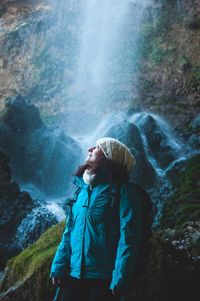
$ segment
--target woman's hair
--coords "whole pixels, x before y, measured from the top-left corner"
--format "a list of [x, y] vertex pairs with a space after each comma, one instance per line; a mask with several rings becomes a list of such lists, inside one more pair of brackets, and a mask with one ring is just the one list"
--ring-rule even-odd
[[103, 153], [92, 163], [90, 164], [87, 163], [78, 167], [77, 171], [75, 172], [75, 176], [82, 176], [86, 169], [90, 169], [91, 172], [97, 174], [99, 173], [97, 172], [103, 171], [107, 173], [111, 181], [113, 181], [115, 184], [120, 185], [127, 182], [129, 179], [129, 174], [127, 170], [120, 167], [117, 163], [112, 160], [106, 158]]

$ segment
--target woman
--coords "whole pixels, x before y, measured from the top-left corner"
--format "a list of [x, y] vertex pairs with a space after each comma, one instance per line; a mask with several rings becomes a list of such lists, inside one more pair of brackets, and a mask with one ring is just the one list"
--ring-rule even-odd
[[106, 137], [98, 140], [95, 146], [90, 148], [84, 165], [79, 168], [76, 173], [74, 182], [76, 187], [74, 203], [66, 222], [66, 227], [60, 244], [54, 258], [51, 270], [51, 275], [53, 284], [61, 287], [61, 301], [80, 301], [78, 300], [99, 301], [120, 300], [120, 296], [123, 296], [130, 289], [137, 253], [139, 249], [141, 233], [141, 210], [140, 201], [135, 199], [137, 197], [132, 190], [132, 186], [128, 184], [129, 174], [135, 163], [135, 160], [129, 149], [119, 141], [112, 138]]

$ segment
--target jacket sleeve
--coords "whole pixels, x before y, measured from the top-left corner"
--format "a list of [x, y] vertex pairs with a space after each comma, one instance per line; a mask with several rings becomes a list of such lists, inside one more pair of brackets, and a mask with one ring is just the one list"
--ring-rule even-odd
[[70, 235], [72, 224], [72, 211], [71, 207], [67, 216], [65, 229], [63, 234], [62, 239], [58, 247], [52, 263], [50, 277], [64, 277], [67, 273], [69, 271], [70, 261], [71, 250], [70, 243]]
[[123, 290], [128, 288], [131, 284], [133, 277], [136, 260], [139, 249], [141, 238], [141, 201], [136, 192], [134, 192], [133, 188], [128, 185], [124, 185], [121, 189], [119, 210], [120, 228], [120, 235], [116, 254], [115, 267], [112, 274], [112, 280], [110, 285], [110, 289], [118, 288]]

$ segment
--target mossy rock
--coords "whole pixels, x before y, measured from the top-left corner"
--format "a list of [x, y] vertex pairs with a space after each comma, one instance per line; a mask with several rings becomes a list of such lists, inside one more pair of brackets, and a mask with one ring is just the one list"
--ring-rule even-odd
[[183, 71], [187, 71], [191, 66], [191, 64], [189, 60], [186, 56], [181, 56], [178, 62], [180, 67]]
[[199, 200], [200, 196], [200, 168], [199, 170], [200, 162], [200, 155], [196, 155], [187, 161], [185, 169], [181, 171], [179, 175], [177, 175], [176, 179], [173, 184], [175, 188], [175, 191], [170, 198], [166, 204], [163, 209], [163, 214], [161, 220], [161, 226], [165, 228], [169, 227], [170, 228], [174, 228], [180, 232], [184, 227], [185, 223], [190, 222], [190, 221], [195, 222], [200, 220], [200, 204]]
[[52, 286], [50, 282], [50, 267], [64, 228], [64, 221], [62, 223], [52, 227], [45, 232], [36, 243], [30, 246], [17, 256], [12, 258], [8, 261], [3, 279], [1, 285], [1, 292], [0, 299], [3, 300], [17, 301], [19, 300], [40, 301], [49, 300], [52, 298], [53, 290]]
[[200, 67], [196, 65], [195, 65], [193, 66], [192, 66], [188, 77], [186, 82], [186, 86], [188, 89], [197, 90], [199, 89], [200, 85]]
[[168, 240], [164, 236], [164, 231], [158, 230], [153, 233], [152, 242], [152, 248], [148, 264], [147, 272], [141, 277], [141, 283], [138, 287], [138, 290], [134, 292], [134, 297], [127, 300], [130, 301], [140, 301], [144, 300], [153, 301], [164, 301], [168, 300], [175, 301], [180, 300], [184, 301], [193, 300], [198, 300], [195, 298], [198, 294], [199, 288], [198, 280], [200, 276], [200, 261], [195, 261], [183, 250], [178, 249]]

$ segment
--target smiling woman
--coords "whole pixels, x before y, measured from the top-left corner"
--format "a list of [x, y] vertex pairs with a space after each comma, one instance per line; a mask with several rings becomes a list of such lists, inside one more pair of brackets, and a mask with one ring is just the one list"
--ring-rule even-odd
[[[141, 230], [141, 206], [140, 199], [137, 199], [137, 194], [134, 194], [135, 201], [134, 206], [132, 201], [133, 195], [128, 182], [128, 176], [130, 171], [133, 167], [135, 160], [129, 149], [119, 141], [112, 138], [106, 137], [98, 140], [95, 146], [88, 149], [88, 155], [83, 165], [78, 168], [74, 181], [76, 187], [75, 198], [66, 222], [66, 227], [60, 244], [58, 248], [52, 264], [51, 273], [52, 281], [55, 286], [59, 286], [54, 300], [71, 301], [85, 300], [92, 301], [97, 301], [120, 300], [121, 297], [130, 292], [131, 281], [135, 266], [138, 249], [140, 244]], [[120, 197], [116, 197], [118, 192]]]

